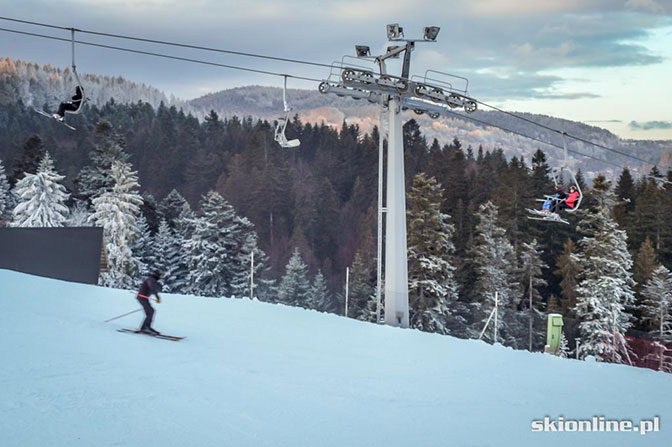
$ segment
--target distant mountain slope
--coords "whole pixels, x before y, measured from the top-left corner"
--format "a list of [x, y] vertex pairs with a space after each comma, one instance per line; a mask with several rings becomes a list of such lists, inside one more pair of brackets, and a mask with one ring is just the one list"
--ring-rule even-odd
[[[100, 76], [91, 74], [80, 74], [90, 103], [100, 106], [112, 99], [120, 103], [146, 102], [157, 108], [160, 103], [175, 106], [202, 119], [213, 109], [222, 117], [245, 116], [274, 120], [283, 113], [282, 90], [274, 87], [252, 86], [235, 88], [213, 93], [188, 101], [180, 101], [153, 87], [132, 82], [121, 77]], [[581, 143], [569, 140], [569, 148], [610, 162], [628, 166], [636, 173], [648, 172], [655, 163], [663, 171], [672, 166], [672, 141], [624, 140], [604, 129], [582, 123], [547, 116], [521, 113], [526, 118], [650, 161], [646, 164]], [[419, 122], [429, 143], [436, 137], [442, 145], [457, 137], [465, 148], [471, 145], [475, 153], [480, 145], [487, 151], [500, 146], [508, 156], [524, 157], [528, 164], [535, 149], [540, 148], [548, 154], [551, 163], [556, 165], [562, 162], [562, 151], [552, 147], [498, 129], [477, 124], [460, 117], [442, 118], [435, 120], [407, 111], [406, 119], [414, 118]], [[74, 78], [69, 68], [62, 69], [51, 66], [0, 58], [0, 105], [22, 100], [26, 105], [56, 107], [58, 103], [72, 94]], [[343, 122], [359, 125], [362, 132], [369, 133], [379, 122], [379, 112], [377, 106], [367, 102], [321, 94], [316, 90], [289, 89], [287, 94], [290, 105], [303, 122], [327, 124], [340, 127]], [[480, 110], [470, 116], [489, 123], [518, 131], [531, 136], [560, 145], [562, 141], [558, 134], [498, 112]], [[589, 159], [580, 159], [570, 154], [570, 164], [583, 170], [589, 178], [597, 172], [613, 174], [619, 170], [613, 165]]]
[[[487, 127], [466, 119], [470, 117], [560, 145], [562, 140], [559, 134], [499, 112], [480, 110], [470, 115], [458, 112], [466, 118], [455, 117], [432, 120], [425, 115], [419, 116], [411, 112], [406, 113], [407, 119], [414, 118], [419, 122], [425, 135], [431, 144], [431, 139], [436, 138], [442, 143], [446, 143], [457, 137], [465, 147], [472, 146], [475, 152], [480, 144], [486, 151], [500, 146], [508, 156], [522, 156], [529, 162], [534, 151], [539, 148], [545, 151], [553, 163], [561, 163], [563, 154], [561, 150], [506, 132], [494, 127]], [[604, 129], [578, 122], [542, 115], [518, 113], [526, 118], [555, 129], [561, 129], [569, 133], [652, 162], [643, 166], [640, 162], [588, 145], [568, 139], [568, 148], [611, 162], [628, 166], [636, 172], [647, 172], [656, 163], [663, 171], [672, 166], [672, 141], [625, 140]], [[290, 89], [287, 93], [288, 101], [303, 122], [319, 123], [323, 121], [329, 125], [340, 126], [344, 120], [349, 124], [358, 124], [363, 132], [370, 132], [379, 122], [379, 108], [367, 102], [321, 94], [316, 90], [302, 90]], [[282, 114], [282, 89], [271, 87], [252, 86], [231, 89], [206, 95], [188, 102], [197, 116], [203, 116], [214, 109], [221, 116], [253, 116], [270, 120], [275, 119]], [[579, 160], [570, 153], [570, 164], [581, 168], [589, 176], [597, 171], [611, 173], [619, 170], [612, 165], [589, 159]]]

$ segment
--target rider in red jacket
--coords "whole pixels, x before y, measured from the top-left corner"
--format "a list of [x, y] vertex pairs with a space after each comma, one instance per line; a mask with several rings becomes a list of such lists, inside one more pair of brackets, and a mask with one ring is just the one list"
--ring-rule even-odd
[[569, 194], [567, 196], [564, 201], [557, 201], [554, 205], [551, 211], [557, 214], [562, 209], [573, 209], [576, 205], [576, 203], [579, 197], [579, 193], [574, 186], [570, 186], [569, 190]]
[[569, 190], [570, 190], [570, 193], [565, 201], [565, 205], [566, 204], [568, 208], [574, 208], [579, 197], [579, 193], [578, 192], [574, 186], [571, 186]]

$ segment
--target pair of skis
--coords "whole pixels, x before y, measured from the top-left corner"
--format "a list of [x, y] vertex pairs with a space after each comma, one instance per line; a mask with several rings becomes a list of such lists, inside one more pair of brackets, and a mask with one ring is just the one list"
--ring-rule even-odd
[[563, 218], [558, 214], [550, 212], [544, 212], [539, 210], [533, 209], [526, 209], [530, 214], [527, 219], [552, 222], [556, 222], [560, 223], [569, 224], [569, 222]]
[[148, 334], [137, 330], [127, 329], [118, 329], [118, 332], [134, 334], [143, 335], [151, 337], [156, 338], [173, 341], [179, 341], [184, 339], [186, 337], [181, 337], [162, 334], [158, 335]]
[[56, 118], [51, 114], [45, 112], [39, 109], [35, 108], [33, 108], [34, 111], [42, 115], [52, 119], [58, 122], [68, 128], [74, 131], [76, 130], [76, 129], [68, 124], [64, 120], [60, 120]]

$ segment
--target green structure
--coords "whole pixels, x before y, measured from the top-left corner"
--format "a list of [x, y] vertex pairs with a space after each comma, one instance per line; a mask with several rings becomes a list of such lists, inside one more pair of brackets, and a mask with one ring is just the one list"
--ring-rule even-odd
[[561, 339], [563, 323], [563, 318], [561, 314], [548, 314], [547, 335], [547, 343], [545, 347], [545, 352], [557, 355], [559, 351]]

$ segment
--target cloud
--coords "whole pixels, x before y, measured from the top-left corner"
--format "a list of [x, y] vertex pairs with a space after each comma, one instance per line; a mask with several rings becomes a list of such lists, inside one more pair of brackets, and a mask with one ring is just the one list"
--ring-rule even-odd
[[635, 130], [640, 130], [667, 129], [672, 129], [672, 121], [651, 121], [643, 122], [631, 121], [628, 125], [630, 129]]
[[629, 0], [624, 4], [625, 9], [636, 11], [652, 13], [660, 13], [664, 11], [663, 6], [654, 0]]
[[[410, 70], [416, 75], [432, 69], [469, 76], [472, 94], [485, 94], [490, 98], [555, 98], [574, 99], [595, 97], [589, 94], [563, 91], [566, 69], [577, 68], [644, 66], [662, 63], [662, 56], [645, 46], [653, 31], [672, 24], [670, 0], [548, 0], [533, 2], [525, 0], [455, 0], [447, 7], [444, 0], [418, 0], [414, 3], [390, 2], [383, 0], [352, 0], [317, 2], [313, 0], [256, 0], [251, 8], [231, 0], [194, 0], [190, 2], [175, 0], [63, 0], [57, 3], [47, 0], [24, 0], [20, 2], [8, 2], [4, 15], [87, 29], [328, 63], [353, 53], [353, 44], [369, 44], [374, 52], [384, 48], [386, 23], [400, 22], [409, 38], [420, 36], [424, 25], [442, 26], [437, 43], [418, 43]], [[81, 48], [78, 57], [82, 71], [123, 76], [169, 89], [179, 96], [188, 97], [201, 92], [198, 87], [211, 85], [215, 88], [250, 84], [279, 85], [280, 80], [268, 76], [244, 75], [234, 71], [87, 48]], [[216, 62], [319, 78], [328, 77], [328, 68], [302, 66], [173, 48], [159, 48], [134, 42], [126, 44], [135, 48], [209, 60]], [[69, 64], [68, 50], [59, 43], [18, 36], [2, 36], [5, 56], [62, 66]], [[399, 61], [389, 61], [390, 72], [399, 73]], [[85, 40], [113, 43], [99, 36], [87, 36]]]
[[537, 98], [552, 99], [579, 99], [594, 98], [598, 98], [601, 96], [593, 93], [583, 92], [570, 92], [568, 93], [541, 93], [536, 95]]
[[623, 120], [612, 119], [610, 120], [586, 120], [583, 122], [588, 123], [621, 123], [622, 121]]

